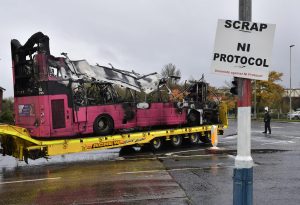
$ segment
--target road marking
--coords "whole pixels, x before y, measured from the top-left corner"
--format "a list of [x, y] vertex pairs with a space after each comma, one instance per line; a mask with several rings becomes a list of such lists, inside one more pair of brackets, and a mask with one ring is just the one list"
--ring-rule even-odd
[[195, 168], [197, 167], [187, 168], [170, 169], [166, 170], [167, 169], [161, 170], [149, 170], [141, 171], [125, 172], [121, 172], [117, 173], [118, 175], [129, 174], [147, 173], [164, 172], [180, 171], [193, 170], [209, 169], [211, 168], [211, 169], [228, 168], [234, 168], [234, 166], [220, 166], [220, 164], [217, 164], [217, 165], [206, 167], [201, 167]]
[[158, 158], [156, 157], [144, 157], [140, 158], [137, 156], [136, 158], [132, 158], [120, 157], [116, 158], [117, 161], [131, 161], [146, 160], [155, 160]]
[[[169, 196], [154, 196], [152, 197], [151, 195], [143, 197], [127, 198], [127, 195], [122, 195], [126, 197], [124, 197], [119, 199], [103, 201], [100, 202], [99, 200], [94, 201], [85, 203], [79, 203], [83, 205], [100, 204], [132, 204], [128, 202], [139, 202], [138, 204], [143, 204], [142, 202], [154, 200], [156, 203], [156, 200], [173, 199], [178, 200], [182, 199], [182, 201], [184, 201], [189, 200], [183, 192], [183, 196], [182, 197], [178, 196], [174, 197], [173, 195]], [[133, 196], [129, 194], [128, 197], [129, 197]], [[133, 203], [135, 204], [137, 203]]]
[[285, 136], [283, 137], [290, 138], [300, 138], [297, 136]]
[[[205, 154], [201, 155], [192, 155], [184, 156], [176, 155], [172, 155], [172, 157], [177, 158], [184, 158], [199, 157], [210, 157], [215, 155], [212, 154]], [[168, 158], [169, 159], [173, 159], [169, 156], [165, 156], [167, 157], [158, 157], [158, 159], [164, 159]]]
[[292, 143], [296, 143], [292, 141], [276, 141], [274, 142], [264, 143], [260, 145], [274, 144], [282, 143], [283, 144]]
[[215, 155], [211, 154], [204, 154], [202, 155], [191, 155], [187, 156], [173, 155], [163, 156], [159, 157], [161, 156], [153, 157], [148, 157], [138, 158], [140, 157], [134, 158], [128, 158], [120, 157], [115, 160], [124, 161], [134, 161], [145, 160], [149, 160], [166, 159], [180, 158], [184, 158], [201, 157], [210, 157]]
[[[287, 127], [279, 127], [273, 126], [275, 127], [271, 126], [271, 129], [274, 129], [272, 128], [277, 129], [282, 129]], [[264, 128], [264, 126], [261, 126], [261, 128]]]
[[4, 184], [8, 184], [21, 183], [31, 182], [40, 181], [53, 180], [57, 180], [62, 178], [60, 177], [57, 177], [53, 178], [44, 178], [38, 179], [24, 180], [14, 181], [0, 182], [0, 185]]
[[236, 139], [237, 137], [237, 135], [233, 135], [231, 136], [226, 137], [222, 138], [227, 140], [228, 139]]
[[187, 152], [198, 151], [203, 150], [205, 149], [197, 149], [195, 150], [187, 150], [175, 152], [166, 153], [165, 155], [168, 156], [175, 154]]
[[225, 144], [229, 144], [236, 143], [236, 140], [232, 140], [228, 141], [220, 141], [219, 144], [221, 145]]
[[147, 170], [145, 171], [141, 171], [127, 172], [121, 172], [117, 173], [118, 175], [129, 174], [133, 174], [144, 173], [148, 173], [161, 172], [165, 172], [168, 170]]
[[234, 159], [237, 157], [233, 155], [227, 155], [229, 158]]
[[[271, 126], [271, 128], [280, 129], [278, 128], [282, 129], [280, 128], [284, 128], [286, 127], [281, 127]], [[260, 127], [264, 128], [264, 125], [260, 126]]]

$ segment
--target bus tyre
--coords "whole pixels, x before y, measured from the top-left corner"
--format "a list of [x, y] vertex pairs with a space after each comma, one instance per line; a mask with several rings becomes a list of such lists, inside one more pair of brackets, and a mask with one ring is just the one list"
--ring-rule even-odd
[[163, 145], [163, 142], [161, 138], [154, 138], [151, 142], [151, 147], [153, 151], [157, 151], [161, 149]]
[[171, 137], [171, 143], [173, 147], [180, 147], [182, 143], [183, 139], [181, 135], [175, 135]]
[[199, 143], [200, 138], [200, 134], [198, 133], [192, 133], [191, 135], [190, 133], [189, 139], [191, 144], [194, 145]]
[[93, 126], [94, 133], [102, 136], [107, 135], [109, 135], [113, 133], [114, 127], [113, 119], [108, 115], [99, 115], [95, 120]]

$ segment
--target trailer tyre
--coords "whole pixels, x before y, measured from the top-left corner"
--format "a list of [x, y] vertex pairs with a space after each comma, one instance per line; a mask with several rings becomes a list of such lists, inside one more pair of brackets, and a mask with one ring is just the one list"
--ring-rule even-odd
[[151, 142], [151, 147], [153, 151], [157, 151], [161, 149], [163, 145], [163, 142], [161, 138], [154, 138]]
[[211, 140], [209, 135], [207, 134], [203, 135], [200, 136], [200, 141], [204, 143], [208, 143], [211, 144]]
[[192, 133], [192, 135], [191, 133], [189, 137], [190, 143], [194, 145], [194, 144], [198, 144], [200, 139], [200, 134], [198, 133]]
[[181, 135], [174, 135], [173, 137], [172, 135], [171, 142], [172, 146], [175, 147], [180, 147], [182, 143], [183, 139]]
[[114, 123], [112, 118], [108, 115], [104, 114], [105, 115], [99, 115], [95, 120], [93, 126], [94, 133], [100, 135], [109, 135], [113, 133], [114, 127]]

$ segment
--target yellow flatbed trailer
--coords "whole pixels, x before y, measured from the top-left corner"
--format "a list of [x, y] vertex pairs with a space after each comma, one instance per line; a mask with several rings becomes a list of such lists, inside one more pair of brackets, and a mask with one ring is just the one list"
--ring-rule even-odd
[[84, 152], [94, 150], [98, 150], [124, 147], [129, 146], [138, 146], [151, 145], [153, 149], [160, 149], [163, 142], [166, 141], [171, 140], [174, 146], [180, 145], [184, 138], [188, 138], [191, 143], [198, 143], [199, 140], [204, 141], [210, 141], [212, 127], [219, 134], [223, 134], [224, 130], [228, 125], [227, 110], [225, 105], [220, 107], [219, 114], [219, 118], [222, 124], [210, 125], [204, 125], [192, 127], [171, 128], [146, 131], [112, 135], [106, 136], [83, 137], [58, 139], [44, 139], [40, 138], [38, 139], [31, 137], [27, 129], [21, 127], [5, 124], [0, 124], [0, 139], [3, 155], [10, 155], [22, 161], [28, 162], [28, 158], [32, 159], [36, 159], [44, 157], [46, 158], [50, 156]]
[[2, 152], [5, 155], [9, 155], [27, 162], [28, 158], [35, 159], [39, 158], [72, 153], [76, 153], [88, 151], [123, 147], [128, 146], [142, 146], [146, 144], [152, 144], [155, 150], [161, 148], [158, 143], [162, 143], [162, 140], [167, 141], [180, 136], [183, 138], [189, 138], [191, 141], [196, 143], [199, 139], [197, 138], [205, 137], [205, 139], [210, 139], [210, 135], [212, 126], [216, 126], [218, 134], [222, 134], [227, 125], [208, 125], [193, 127], [188, 127], [167, 129], [132, 133], [120, 134], [108, 136], [85, 137], [79, 138], [73, 138], [54, 140], [35, 139], [30, 136], [27, 129], [15, 126], [4, 124], [0, 124], [1, 145], [3, 149]]

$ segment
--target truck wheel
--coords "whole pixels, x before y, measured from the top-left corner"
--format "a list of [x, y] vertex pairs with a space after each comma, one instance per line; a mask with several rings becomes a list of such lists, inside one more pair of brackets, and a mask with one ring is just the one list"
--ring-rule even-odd
[[171, 143], [173, 147], [180, 147], [182, 143], [183, 139], [181, 135], [175, 135], [171, 137]]
[[114, 127], [113, 119], [108, 115], [104, 115], [106, 114], [102, 115], [99, 115], [95, 120], [93, 126], [94, 133], [102, 136], [105, 135], [109, 135], [113, 133]]
[[157, 151], [161, 149], [163, 145], [162, 139], [160, 138], [156, 138], [152, 140], [151, 143], [151, 147], [153, 151]]
[[200, 139], [200, 134], [198, 133], [193, 133], [189, 136], [189, 140], [191, 144], [198, 144], [198, 143]]
[[209, 135], [207, 134], [203, 135], [200, 136], [200, 141], [204, 143], [211, 143], [211, 140]]
[[132, 154], [136, 152], [133, 146], [124, 146], [126, 147], [122, 147], [120, 150], [119, 155], [122, 156], [126, 156]]

